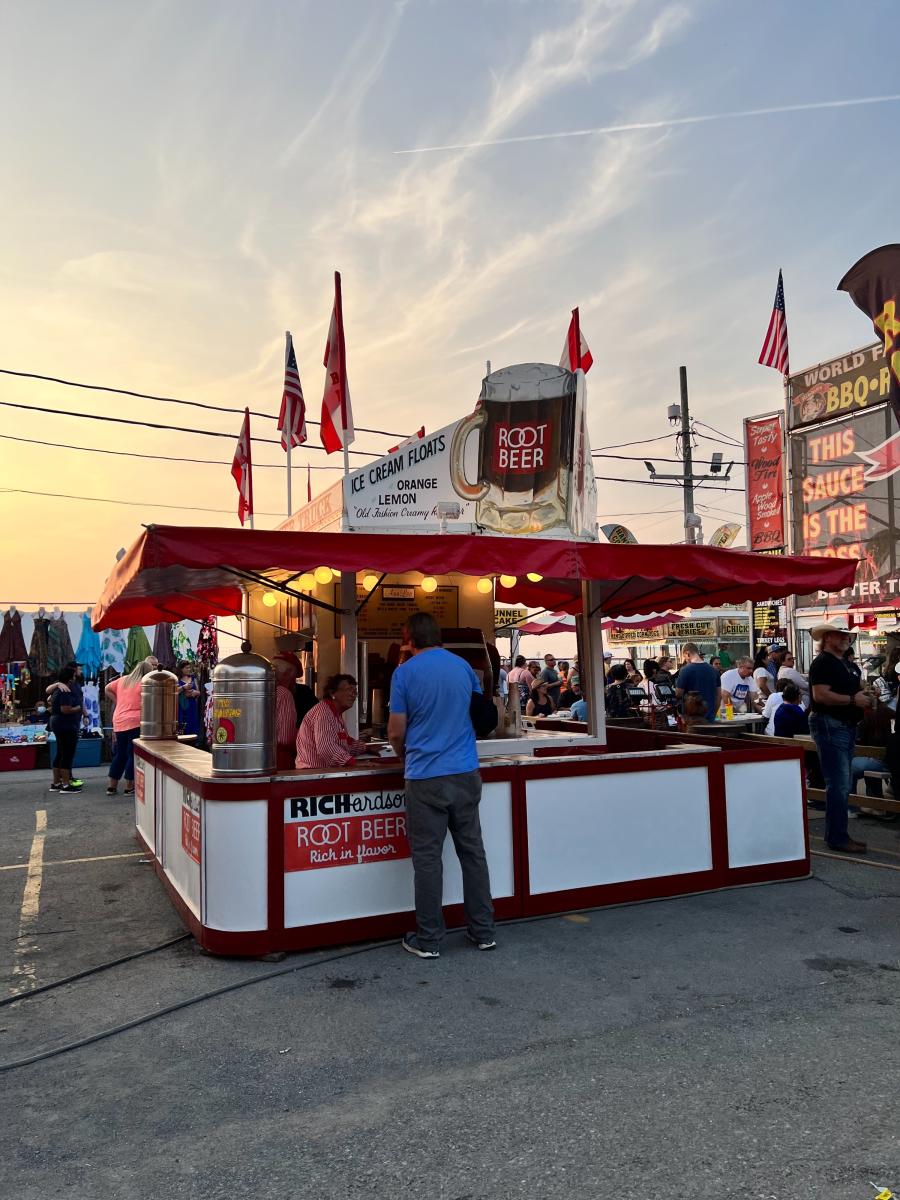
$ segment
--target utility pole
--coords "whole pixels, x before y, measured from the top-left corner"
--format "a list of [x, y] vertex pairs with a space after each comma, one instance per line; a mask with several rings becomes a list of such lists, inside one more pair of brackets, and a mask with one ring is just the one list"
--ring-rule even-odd
[[651, 482], [676, 481], [682, 485], [683, 495], [685, 545], [702, 544], [702, 522], [694, 510], [694, 484], [716, 479], [725, 482], [729, 480], [733, 462], [723, 469], [723, 455], [719, 452], [712, 454], [708, 474], [695, 474], [693, 468], [692, 428], [689, 407], [686, 366], [680, 366], [679, 371], [680, 393], [680, 404], [673, 404], [668, 407], [668, 418], [671, 424], [681, 426], [680, 438], [680, 454], [682, 461], [682, 472], [678, 474], [662, 474], [657, 472], [652, 462], [645, 459], [645, 464], [650, 474]]

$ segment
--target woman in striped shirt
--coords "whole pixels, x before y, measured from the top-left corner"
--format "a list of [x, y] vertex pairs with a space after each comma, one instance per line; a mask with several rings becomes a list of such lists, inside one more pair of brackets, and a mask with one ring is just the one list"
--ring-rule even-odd
[[296, 768], [323, 768], [353, 765], [357, 756], [367, 751], [366, 744], [350, 737], [342, 715], [356, 704], [358, 691], [356, 679], [347, 674], [336, 674], [326, 681], [322, 701], [309, 711], [301, 722], [296, 741]]

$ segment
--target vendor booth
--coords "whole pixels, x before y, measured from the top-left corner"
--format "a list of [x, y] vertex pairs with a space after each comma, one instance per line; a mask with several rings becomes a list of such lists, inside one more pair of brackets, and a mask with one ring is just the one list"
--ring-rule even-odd
[[[413, 588], [416, 606], [425, 606], [425, 580], [459, 591], [455, 619], [477, 621], [479, 594], [579, 615], [582, 677], [591, 712], [588, 733], [526, 731], [511, 725], [478, 744], [484, 782], [482, 822], [498, 919], [806, 876], [809, 870], [801, 751], [647, 730], [604, 728], [601, 623], [603, 611], [627, 615], [846, 586], [855, 564], [834, 560], [772, 557], [704, 547], [611, 545], [574, 539], [473, 534], [259, 531], [151, 526], [117, 565], [94, 612], [95, 628], [145, 621], [250, 613], [250, 639], [283, 637], [271, 615], [278, 604], [308, 606], [312, 616], [302, 633], [329, 639], [334, 664], [357, 664], [359, 610], [367, 595], [364, 573], [375, 574], [379, 587]], [[254, 955], [401, 934], [410, 924], [413, 891], [400, 763], [380, 755], [339, 770], [220, 774], [211, 756], [170, 739], [137, 742], [136, 830], [169, 895], [200, 944], [217, 953]], [[451, 849], [444, 862], [447, 922], [460, 923], [461, 877]], [[240, 737], [241, 708], [232, 701], [227, 718]]]

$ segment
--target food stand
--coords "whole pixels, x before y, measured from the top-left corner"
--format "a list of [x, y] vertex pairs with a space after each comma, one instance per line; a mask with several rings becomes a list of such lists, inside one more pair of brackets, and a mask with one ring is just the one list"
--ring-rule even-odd
[[[94, 612], [95, 629], [144, 621], [241, 613], [246, 590], [273, 591], [335, 617], [316, 590], [300, 593], [300, 579], [325, 564], [338, 573], [352, 603], [339, 605], [341, 649], [356, 643], [356, 578], [362, 572], [442, 581], [491, 579], [498, 597], [582, 615], [582, 673], [591, 715], [588, 733], [510, 732], [478, 743], [484, 783], [482, 821], [497, 916], [503, 919], [806, 876], [810, 872], [801, 751], [640, 729], [606, 729], [603, 717], [601, 612], [624, 614], [733, 602], [820, 587], [832, 590], [847, 586], [854, 563], [757, 555], [697, 546], [628, 546], [549, 537], [527, 539], [476, 534], [258, 531], [150, 526], [118, 563]], [[136, 833], [174, 904], [198, 941], [212, 953], [253, 955], [401, 934], [411, 922], [412, 870], [404, 829], [403, 779], [396, 760], [385, 759], [329, 771], [292, 771], [231, 778], [216, 777], [208, 754], [174, 741], [136, 742]], [[450, 925], [461, 922], [461, 878], [451, 850], [445, 857], [445, 902]], [[508, 586], [497, 581], [515, 562], [532, 575]]]
[[[233, 665], [234, 675], [255, 675], [274, 708], [267, 659], [279, 650], [301, 651], [305, 670], [322, 678], [338, 670], [360, 677], [389, 657], [405, 613], [425, 608], [452, 634], [444, 642], [465, 656], [482, 646], [484, 679], [490, 678], [486, 639], [493, 640], [495, 601], [577, 615], [580, 670], [589, 712], [588, 727], [525, 729], [517, 720], [477, 743], [483, 779], [481, 819], [497, 917], [503, 919], [805, 876], [809, 871], [801, 750], [644, 729], [605, 728], [601, 617], [661, 612], [847, 586], [855, 566], [838, 560], [776, 558], [705, 547], [602, 544], [597, 540], [597, 500], [587, 428], [584, 374], [545, 364], [522, 364], [487, 375], [474, 413], [425, 437], [412, 439], [343, 479], [274, 531], [150, 526], [117, 564], [93, 613], [94, 629], [177, 619], [238, 614], [257, 654]], [[271, 771], [272, 754], [261, 754], [255, 773], [223, 775], [214, 747], [260, 743], [249, 731], [273, 726], [256, 702], [213, 691], [213, 756], [170, 739], [136, 741], [135, 834], [196, 940], [212, 952], [248, 956], [400, 934], [410, 927], [413, 886], [401, 765], [389, 752], [339, 769]], [[462, 920], [459, 864], [448, 848], [443, 866], [448, 923]], [[361, 688], [366, 718], [375, 725], [386, 701], [386, 685]]]

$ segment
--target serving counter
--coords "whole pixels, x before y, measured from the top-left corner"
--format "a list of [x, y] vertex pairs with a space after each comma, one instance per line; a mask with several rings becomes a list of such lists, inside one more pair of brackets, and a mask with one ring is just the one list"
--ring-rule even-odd
[[[642, 729], [611, 729], [605, 747], [583, 736], [551, 732], [519, 741], [479, 743], [483, 782], [481, 818], [497, 919], [507, 919], [803, 877], [810, 873], [801, 747], [753, 746]], [[300, 770], [234, 779], [213, 776], [209, 755], [176, 741], [136, 741], [135, 832], [174, 904], [198, 942], [214, 954], [254, 956], [394, 936], [413, 928], [413, 874], [406, 834], [403, 780], [397, 760], [375, 760], [335, 771]], [[444, 902], [448, 927], [463, 924], [461, 872], [449, 837], [444, 853]]]

